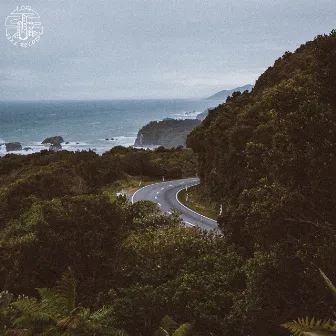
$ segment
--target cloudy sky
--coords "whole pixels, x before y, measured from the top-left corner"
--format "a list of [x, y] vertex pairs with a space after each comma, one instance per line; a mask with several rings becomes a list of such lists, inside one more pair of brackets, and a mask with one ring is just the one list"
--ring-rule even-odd
[[[293, 51], [301, 44], [319, 34], [327, 33], [336, 27], [336, 0], [94, 0], [28, 0], [24, 3], [12, 0], [0, 0], [0, 100], [80, 99], [157, 98], [195, 98], [207, 96], [219, 91], [254, 82], [262, 72], [287, 50]], [[11, 44], [6, 38], [5, 18], [18, 6], [29, 5], [41, 15], [44, 33], [39, 43], [26, 49]]]

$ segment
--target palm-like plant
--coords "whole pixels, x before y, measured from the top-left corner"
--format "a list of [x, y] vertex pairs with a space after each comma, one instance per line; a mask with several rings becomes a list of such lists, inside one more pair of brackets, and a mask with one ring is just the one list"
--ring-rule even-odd
[[[310, 319], [308, 317], [304, 318], [299, 318], [296, 320], [283, 324], [282, 326], [289, 330], [293, 335], [298, 336], [327, 336], [336, 335], [336, 320], [332, 319], [322, 320], [315, 320], [315, 318]], [[328, 287], [336, 299], [336, 288], [326, 275], [320, 270], [322, 276]]]
[[109, 326], [108, 319], [110, 313], [110, 309], [104, 307], [98, 311], [92, 312], [87, 308], [76, 306], [76, 282], [74, 278], [72, 270], [68, 268], [55, 288], [43, 288], [37, 289], [41, 300], [30, 298], [25, 298], [12, 303], [13, 307], [19, 311], [20, 315], [14, 322], [15, 329], [8, 330], [6, 335], [33, 336], [73, 336], [77, 335], [108, 336], [128, 336], [125, 332]]

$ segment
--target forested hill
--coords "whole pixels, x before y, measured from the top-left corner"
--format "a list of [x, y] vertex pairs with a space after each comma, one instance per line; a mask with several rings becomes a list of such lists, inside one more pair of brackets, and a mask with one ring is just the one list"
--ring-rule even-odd
[[[225, 103], [210, 111], [205, 121], [188, 136], [188, 145], [199, 154], [199, 169], [203, 191], [206, 196], [219, 203], [223, 203], [232, 211], [236, 206], [249, 208], [252, 203], [258, 202], [265, 197], [280, 197], [288, 210], [292, 205], [297, 210], [304, 211], [306, 217], [315, 218], [318, 213], [323, 220], [332, 221], [335, 207], [335, 203], [336, 161], [335, 156], [336, 140], [336, 30], [328, 36], [319, 36], [314, 40], [303, 45], [293, 53], [287, 52], [271, 67], [259, 77], [251, 93], [234, 93]], [[257, 216], [256, 208], [252, 216]]]
[[[274, 277], [268, 284], [273, 288], [272, 301], [264, 301], [264, 318], [268, 318], [268, 307], [277, 306], [279, 312], [298, 304], [307, 288], [318, 288], [320, 279], [316, 272], [319, 267], [327, 272], [331, 278], [336, 279], [336, 156], [336, 30], [327, 35], [320, 36], [300, 47], [293, 53], [287, 52], [261, 75], [251, 93], [234, 93], [226, 102], [210, 112], [204, 122], [189, 135], [187, 143], [199, 155], [199, 173], [203, 195], [218, 203], [223, 205], [223, 214], [219, 219], [219, 224], [226, 237], [234, 244], [250, 255], [260, 253], [272, 263]], [[317, 300], [312, 305], [318, 310], [318, 298], [326, 295], [316, 290], [314, 296]], [[278, 293], [287, 293], [288, 303], [284, 303]]]

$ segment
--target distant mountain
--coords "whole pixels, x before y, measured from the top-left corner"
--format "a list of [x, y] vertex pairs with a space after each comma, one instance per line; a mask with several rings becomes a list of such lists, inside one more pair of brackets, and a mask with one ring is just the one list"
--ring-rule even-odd
[[243, 92], [247, 90], [250, 92], [252, 90], [253, 86], [254, 85], [248, 84], [247, 85], [240, 87], [235, 88], [230, 90], [223, 90], [207, 98], [204, 99], [209, 100], [220, 100], [225, 101], [227, 97], [231, 95], [234, 92], [238, 91]]

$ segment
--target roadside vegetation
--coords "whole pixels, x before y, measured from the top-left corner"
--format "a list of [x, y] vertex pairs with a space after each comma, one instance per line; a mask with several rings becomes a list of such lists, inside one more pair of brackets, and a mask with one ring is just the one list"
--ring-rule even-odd
[[212, 219], [217, 220], [219, 213], [219, 207], [217, 207], [213, 203], [207, 202], [203, 199], [199, 191], [199, 186], [188, 187], [188, 190], [184, 189], [179, 192], [177, 196], [179, 201], [184, 205], [192, 210], [205, 216]]

